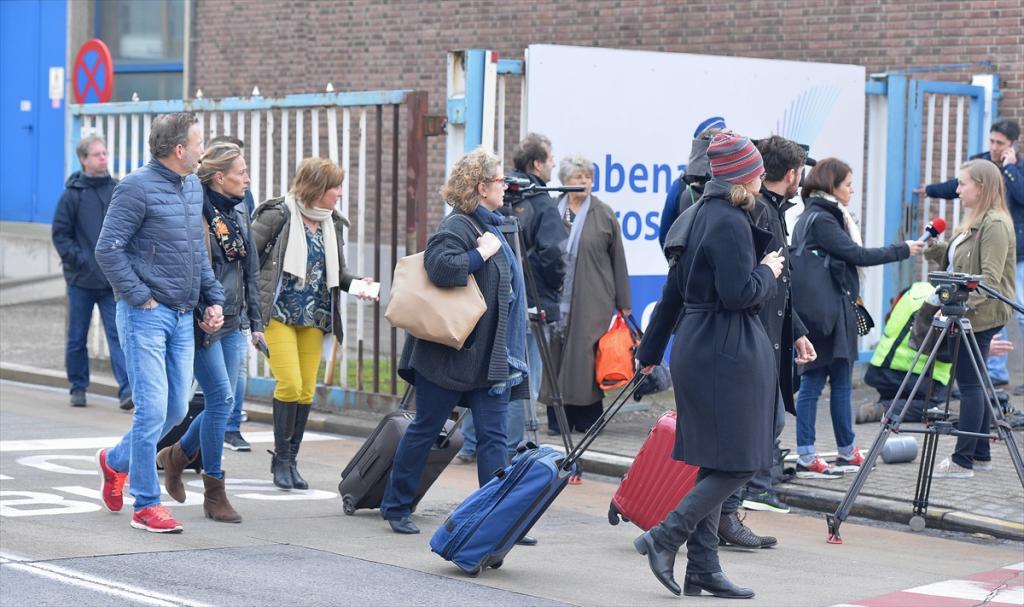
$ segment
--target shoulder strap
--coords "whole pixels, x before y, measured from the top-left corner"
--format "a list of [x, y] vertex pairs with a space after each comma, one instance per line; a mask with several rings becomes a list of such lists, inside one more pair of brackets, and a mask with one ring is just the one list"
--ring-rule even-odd
[[471, 226], [478, 236], [483, 236], [483, 233], [478, 226], [476, 221], [463, 213], [453, 212], [448, 217], [445, 221], [446, 221], [453, 217], [460, 217], [464, 219]]
[[794, 256], [800, 256], [806, 250], [807, 246], [808, 237], [811, 227], [816, 219], [820, 212], [812, 211], [810, 215], [805, 222], [797, 248], [793, 253]]

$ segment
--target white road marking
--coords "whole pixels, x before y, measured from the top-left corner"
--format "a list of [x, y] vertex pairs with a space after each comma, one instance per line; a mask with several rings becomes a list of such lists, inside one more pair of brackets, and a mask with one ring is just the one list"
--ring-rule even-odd
[[[0, 441], [0, 453], [39, 451], [81, 450], [91, 450], [114, 446], [121, 440], [121, 436], [101, 437], [10, 440]], [[273, 431], [265, 432], [249, 432], [244, 435], [250, 443], [274, 443]], [[339, 436], [310, 432], [305, 432], [303, 441], [327, 441], [342, 440]]]
[[177, 605], [189, 607], [206, 607], [206, 604], [122, 583], [51, 564], [43, 562], [32, 562], [6, 554], [0, 554], [0, 566], [53, 580], [67, 585], [97, 592], [148, 605], [173, 607]]
[[993, 597], [992, 583], [968, 580], [948, 580], [905, 590], [904, 592], [961, 599], [1005, 603], [1019, 605], [1024, 603], [1024, 587], [1019, 586], [999, 589]]
[[1022, 571], [1024, 571], [1024, 562], [1020, 562], [1003, 567], [1003, 569]]

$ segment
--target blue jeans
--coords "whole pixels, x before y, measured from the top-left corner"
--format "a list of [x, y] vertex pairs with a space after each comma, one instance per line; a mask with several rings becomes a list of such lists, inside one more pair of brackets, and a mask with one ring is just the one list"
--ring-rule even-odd
[[[531, 329], [527, 334], [529, 374], [528, 376], [532, 401], [518, 400], [509, 402], [507, 421], [507, 448], [510, 453], [514, 453], [524, 439], [526, 418], [527, 419], [526, 407], [530, 407], [538, 398], [541, 381], [542, 366], [537, 341]], [[467, 411], [467, 416], [462, 426], [462, 431], [465, 439], [460, 453], [467, 454], [472, 454], [476, 452], [477, 441], [475, 429], [472, 422], [472, 414]]]
[[[987, 358], [987, 365], [990, 376], [993, 382], [1000, 383], [1009, 382], [1009, 376], [1008, 363], [1009, 355], [1001, 355]], [[1015, 298], [1016, 302], [1020, 305], [1024, 305], [1024, 261], [1018, 261], [1016, 264], [1015, 279], [1015, 285], [1016, 289]], [[1013, 312], [1019, 324], [1021, 335], [1024, 335], [1024, 314]], [[997, 335], [1002, 339], [1007, 339], [1007, 333], [1002, 331]]]
[[[961, 393], [959, 430], [966, 432], [990, 434], [992, 411], [987, 399], [982, 379], [978, 375], [971, 360], [970, 350], [960, 341], [957, 357], [956, 380]], [[958, 437], [952, 459], [956, 464], [972, 470], [974, 461], [991, 461], [990, 445], [988, 440], [965, 437]], [[983, 358], [987, 355], [991, 341], [1001, 328], [988, 329], [974, 334]]]
[[90, 383], [87, 339], [94, 306], [98, 306], [107, 340], [112, 370], [119, 387], [118, 397], [123, 399], [131, 394], [128, 376], [125, 367], [125, 358], [118, 338], [117, 329], [115, 299], [112, 289], [91, 289], [67, 285], [68, 307], [67, 334], [65, 362], [66, 371], [71, 390], [86, 390]]
[[855, 437], [851, 409], [852, 379], [852, 362], [844, 359], [834, 359], [830, 365], [809, 370], [802, 374], [800, 387], [796, 403], [797, 417], [797, 455], [810, 455], [816, 453], [815, 445], [817, 404], [826, 380], [830, 380], [830, 410], [836, 442], [841, 455], [850, 455], [854, 446]]
[[396, 520], [410, 516], [429, 451], [437, 439], [452, 411], [460, 401], [472, 410], [478, 439], [477, 454], [478, 481], [481, 487], [492, 478], [494, 472], [507, 466], [506, 439], [506, 410], [509, 405], [510, 389], [497, 396], [490, 396], [486, 388], [464, 393], [444, 389], [431, 382], [417, 372], [415, 377], [416, 397], [416, 414], [399, 443], [385, 493], [382, 500], [381, 513], [385, 519]]
[[194, 369], [196, 378], [203, 391], [205, 402], [204, 409], [192, 422], [180, 441], [183, 450], [190, 458], [201, 448], [202, 467], [206, 475], [220, 479], [224, 478], [221, 466], [225, 430], [229, 415], [234, 407], [238, 373], [240, 344], [245, 345], [245, 336], [237, 330], [196, 351]]
[[159, 440], [185, 417], [192, 384], [194, 349], [193, 322], [192, 310], [179, 311], [160, 304], [151, 309], [136, 308], [121, 300], [116, 303], [116, 321], [120, 341], [123, 346], [128, 375], [135, 405], [131, 428], [118, 444], [107, 451], [107, 464], [117, 471], [128, 471], [131, 492], [135, 498], [134, 507], [138, 510], [160, 503], [160, 484], [156, 468], [156, 446]]
[[227, 420], [226, 431], [233, 432], [239, 432], [242, 418], [242, 413], [248, 377], [248, 367], [247, 363], [248, 357], [249, 333], [242, 333], [243, 338], [239, 341], [238, 348], [239, 365], [234, 396], [234, 405]]

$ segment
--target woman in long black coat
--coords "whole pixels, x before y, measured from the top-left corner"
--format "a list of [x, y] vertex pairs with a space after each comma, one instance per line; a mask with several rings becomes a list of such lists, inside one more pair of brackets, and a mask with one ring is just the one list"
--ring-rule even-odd
[[764, 173], [760, 155], [748, 139], [724, 132], [713, 139], [708, 151], [714, 177], [704, 189], [704, 203], [694, 219], [687, 246], [671, 267], [661, 300], [654, 312], [637, 356], [646, 373], [660, 361], [673, 327], [677, 327], [670, 363], [678, 413], [674, 457], [700, 467], [697, 486], [661, 524], [634, 540], [637, 551], [648, 556], [653, 573], [673, 594], [681, 593], [673, 575], [675, 553], [684, 542], [688, 544], [688, 564], [683, 590], [689, 595], [699, 595], [703, 589], [721, 597], [750, 598], [754, 591], [734, 586], [722, 573], [717, 554], [717, 528], [723, 501], [758, 471], [771, 466], [778, 377], [772, 345], [756, 312], [774, 295], [783, 260], [777, 251], [765, 252], [772, 233], [757, 227], [749, 216]]

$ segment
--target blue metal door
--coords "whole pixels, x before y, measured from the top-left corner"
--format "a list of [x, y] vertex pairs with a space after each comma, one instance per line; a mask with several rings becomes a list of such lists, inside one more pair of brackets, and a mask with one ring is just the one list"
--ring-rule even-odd
[[54, 109], [49, 98], [49, 67], [65, 67], [67, 3], [36, 0], [7, 0], [0, 3], [0, 220], [50, 223], [64, 179], [64, 102]]

